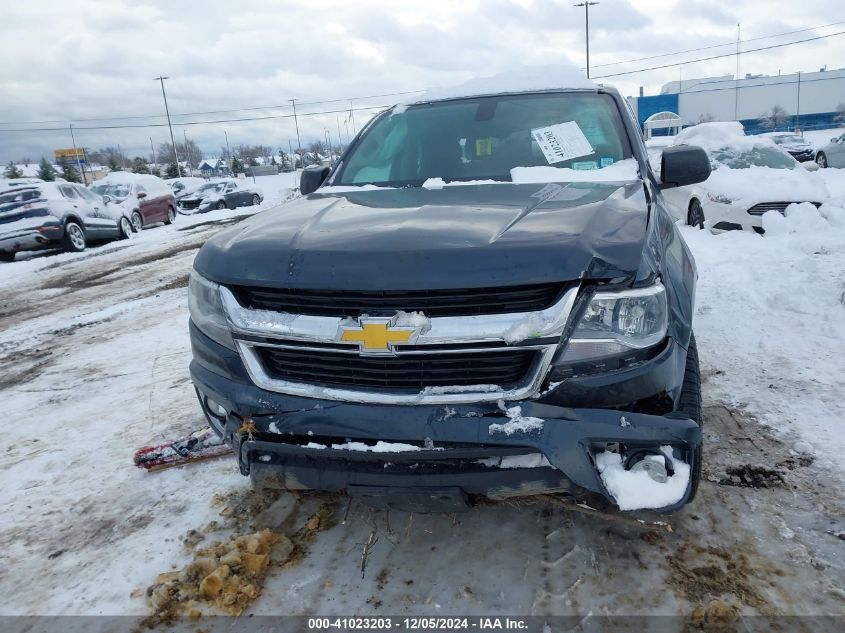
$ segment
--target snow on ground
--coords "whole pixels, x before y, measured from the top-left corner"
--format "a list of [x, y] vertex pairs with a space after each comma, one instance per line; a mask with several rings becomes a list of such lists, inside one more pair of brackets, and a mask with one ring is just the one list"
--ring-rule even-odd
[[[841, 482], [831, 481], [845, 454], [841, 432], [843, 311], [845, 275], [845, 229], [832, 225], [821, 230], [764, 236], [681, 229], [696, 256], [700, 275], [695, 322], [705, 381], [705, 470], [697, 502], [671, 518], [672, 534], [539, 502], [482, 506], [462, 515], [412, 515], [379, 511], [329, 497], [337, 516], [303, 547], [302, 560], [270, 569], [263, 593], [244, 615], [334, 614], [447, 615], [465, 614], [610, 615], [706, 613], [716, 600], [727, 613], [845, 614], [840, 532], [844, 532]], [[181, 541], [195, 529], [206, 543], [219, 538], [205, 525], [228, 517], [254, 532], [260, 515], [278, 527], [281, 512], [314, 505], [315, 496], [255, 496], [230, 457], [156, 473], [141, 472], [130, 463], [134, 449], [188, 433], [203, 422], [186, 369], [190, 360], [185, 285], [197, 248], [226, 222], [257, 208], [178, 218], [175, 226], [150, 228], [129, 242], [117, 242], [78, 254], [40, 255], [0, 267], [0, 389], [7, 424], [0, 459], [0, 614], [148, 614], [142, 593], [160, 573], [182, 568], [193, 556]], [[537, 432], [538, 424], [516, 408], [508, 407], [503, 431]], [[296, 181], [288, 173], [263, 186], [269, 205]], [[839, 170], [823, 170], [832, 192], [845, 184]], [[528, 462], [504, 458], [499, 467], [547, 465], [536, 455]], [[307, 507], [297, 519], [309, 522]]]
[[[838, 206], [828, 203], [819, 212], [811, 205], [792, 205], [787, 211], [789, 217], [764, 218], [777, 229], [764, 236], [738, 230], [717, 235], [685, 226], [681, 230], [697, 261], [699, 276], [694, 324], [704, 371], [712, 373], [711, 396], [751, 410], [777, 432], [793, 432], [815, 447], [817, 454], [845, 472], [845, 437], [839, 430], [841, 426], [845, 368], [845, 208], [845, 199]], [[845, 180], [844, 170], [822, 170], [830, 173], [829, 180]]]
[[815, 149], [818, 149], [829, 142], [831, 138], [840, 136], [845, 131], [845, 127], [840, 127], [836, 128], [833, 128], [817, 130], [807, 130], [803, 131], [802, 136], [813, 145]]

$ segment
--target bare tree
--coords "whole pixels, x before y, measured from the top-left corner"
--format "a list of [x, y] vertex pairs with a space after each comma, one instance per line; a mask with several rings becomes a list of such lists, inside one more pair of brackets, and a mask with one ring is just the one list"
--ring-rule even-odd
[[772, 107], [770, 112], [762, 114], [759, 118], [760, 123], [764, 128], [775, 129], [782, 126], [786, 123], [789, 116], [785, 109], [782, 106], [776, 105]]
[[836, 113], [833, 120], [840, 122], [845, 122], [845, 103], [839, 103], [836, 108]]

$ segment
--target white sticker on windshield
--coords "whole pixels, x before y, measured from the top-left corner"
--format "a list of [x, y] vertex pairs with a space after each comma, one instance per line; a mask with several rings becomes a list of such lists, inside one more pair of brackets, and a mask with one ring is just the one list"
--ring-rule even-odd
[[576, 122], [572, 121], [546, 127], [531, 129], [532, 137], [536, 140], [549, 164], [553, 164], [574, 158], [590, 155], [594, 150]]

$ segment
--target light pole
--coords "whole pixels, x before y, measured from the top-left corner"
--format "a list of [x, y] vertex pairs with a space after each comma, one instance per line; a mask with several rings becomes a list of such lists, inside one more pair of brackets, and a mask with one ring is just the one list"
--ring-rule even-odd
[[599, 2], [593, 1], [586, 1], [572, 5], [575, 7], [585, 7], [585, 20], [586, 42], [586, 74], [589, 79], [590, 75], [589, 43], [589, 7], [599, 4]]
[[78, 168], [81, 174], [83, 180], [83, 184], [87, 186], [87, 181], [85, 173], [80, 160], [78, 151], [76, 147], [74, 134], [73, 131], [73, 124], [69, 125], [70, 132], [72, 139], [72, 144]]
[[176, 168], [178, 176], [182, 176], [179, 167], [178, 155], [177, 151], [171, 123], [164, 85], [164, 80], [170, 78], [165, 76], [160, 76], [153, 79], [160, 81], [166, 112], [171, 139], [173, 149]]
[[188, 142], [186, 134], [186, 130], [183, 129], [183, 134], [185, 146], [185, 151], [184, 151], [186, 159], [188, 170], [188, 174], [190, 177], [191, 173], [192, 167], [189, 150], [188, 149]]
[[155, 169], [157, 170], [157, 164], [155, 150], [153, 142], [152, 137], [150, 137], [150, 141], [152, 153], [153, 164]]
[[298, 150], [301, 154], [302, 150], [299, 130], [298, 125], [298, 121], [296, 109], [295, 104], [296, 99], [290, 99], [291, 104], [292, 103], [296, 129], [298, 145]]

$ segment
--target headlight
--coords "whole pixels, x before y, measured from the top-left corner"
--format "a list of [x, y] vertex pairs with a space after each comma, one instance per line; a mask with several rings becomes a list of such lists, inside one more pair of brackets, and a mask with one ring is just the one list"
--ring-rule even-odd
[[192, 271], [189, 282], [189, 310], [192, 321], [200, 331], [216, 342], [230, 349], [235, 350], [235, 345], [222, 303], [219, 285], [206, 279], [196, 272]]
[[733, 203], [733, 200], [724, 195], [718, 194], [714, 194], [708, 193], [707, 195], [710, 201], [718, 203], [723, 204], [729, 205]]
[[623, 354], [635, 350], [640, 350], [659, 344], [666, 336], [668, 316], [665, 288], [659, 281], [652, 286], [618, 292], [596, 292], [571, 336], [559, 362], [567, 363]]

